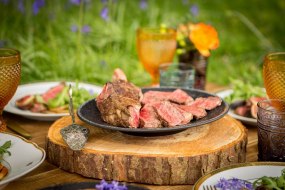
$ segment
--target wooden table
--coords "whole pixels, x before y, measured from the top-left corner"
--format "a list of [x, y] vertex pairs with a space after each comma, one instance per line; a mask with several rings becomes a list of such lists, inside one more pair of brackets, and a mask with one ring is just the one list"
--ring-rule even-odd
[[[44, 161], [40, 166], [31, 172], [24, 176], [8, 184], [3, 190], [7, 190], [28, 189], [28, 190], [37, 189], [60, 183], [91, 181], [99, 181], [94, 179], [85, 178], [77, 174], [69, 173], [51, 164], [46, 161]], [[4, 113], [4, 118], [9, 118], [14, 120], [30, 133], [33, 135], [31, 141], [37, 143], [40, 147], [45, 148], [47, 132], [49, 128], [53, 122], [31, 120], [12, 114]], [[245, 126], [248, 130], [248, 137], [247, 154], [246, 156], [247, 162], [257, 161], [257, 130], [256, 126]], [[192, 188], [192, 185], [165, 186], [158, 186], [148, 185], [138, 184], [154, 190], [188, 190]], [[212, 84], [207, 84], [206, 90], [210, 92], [216, 92], [226, 88]], [[11, 132], [10, 130], [7, 131]]]

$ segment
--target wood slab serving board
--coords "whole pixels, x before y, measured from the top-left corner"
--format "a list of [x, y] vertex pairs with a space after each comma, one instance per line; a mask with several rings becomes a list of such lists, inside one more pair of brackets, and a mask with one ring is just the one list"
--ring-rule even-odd
[[108, 130], [88, 125], [82, 122], [77, 118], [75, 123], [90, 128], [90, 135], [88, 141], [85, 146], [81, 151], [73, 151], [64, 142], [60, 134], [60, 129], [68, 125], [72, 122], [70, 117], [64, 117], [54, 122], [49, 129], [46, 144], [47, 160], [66, 171], [77, 173], [83, 176], [92, 178], [110, 180], [151, 184], [165, 185], [186, 184], [194, 184], [196, 180], [206, 173], [218, 168], [232, 164], [245, 162], [247, 139], [247, 130], [242, 124], [230, 116], [226, 116], [212, 123], [196, 127], [190, 128], [184, 131], [172, 135], [148, 137], [134, 136], [115, 131]]

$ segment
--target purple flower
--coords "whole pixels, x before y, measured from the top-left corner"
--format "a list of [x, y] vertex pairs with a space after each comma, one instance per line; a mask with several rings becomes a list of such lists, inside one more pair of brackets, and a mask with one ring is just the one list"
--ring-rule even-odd
[[77, 25], [75, 25], [73, 24], [70, 29], [71, 29], [72, 32], [77, 32], [78, 30], [78, 29]]
[[105, 180], [101, 180], [100, 184], [96, 184], [95, 187], [98, 190], [110, 189], [123, 190], [127, 190], [127, 187], [124, 185], [119, 185], [119, 183], [115, 181], [113, 181], [110, 183], [106, 182]]
[[218, 184], [214, 185], [218, 188], [221, 188], [223, 190], [227, 190], [229, 189], [234, 190], [238, 190], [242, 189], [246, 187], [249, 190], [253, 190], [253, 187], [251, 183], [247, 181], [235, 178], [229, 179], [221, 178], [218, 183]]
[[9, 0], [0, 0], [3, 4], [7, 5], [9, 2]]
[[100, 13], [102, 20], [103, 18], [106, 22], [109, 18], [108, 13], [109, 12], [108, 7], [104, 7], [101, 11], [101, 15]]
[[81, 0], [70, 0], [70, 3], [76, 5], [80, 5]]
[[34, 15], [37, 15], [39, 12], [40, 8], [44, 6], [45, 4], [45, 0], [35, 0], [32, 6], [33, 7], [33, 11]]
[[102, 60], [101, 59], [100, 64], [102, 67], [106, 67], [107, 66], [107, 62], [104, 60]]
[[0, 49], [2, 47], [6, 47], [4, 46], [8, 43], [7, 42], [6, 40], [0, 40]]
[[101, 0], [102, 5], [103, 4], [107, 4], [108, 2], [108, 0]]
[[195, 4], [190, 7], [190, 11], [193, 16], [197, 16], [199, 12], [199, 8], [198, 5]]
[[91, 30], [90, 26], [86, 25], [83, 26], [81, 31], [83, 32], [81, 33], [89, 33]]
[[147, 9], [148, 4], [147, 1], [148, 0], [140, 0], [140, 9], [144, 10]]
[[17, 7], [20, 12], [23, 13], [25, 12], [25, 9], [23, 0], [19, 0], [18, 2], [18, 6]]
[[182, 0], [182, 4], [184, 5], [188, 4], [188, 0]]

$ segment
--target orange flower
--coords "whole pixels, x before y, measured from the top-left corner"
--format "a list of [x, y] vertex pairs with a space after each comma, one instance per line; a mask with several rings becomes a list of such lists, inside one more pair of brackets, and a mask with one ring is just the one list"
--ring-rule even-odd
[[219, 45], [219, 40], [217, 32], [212, 26], [204, 24], [205, 23], [199, 23], [197, 24], [191, 24], [190, 26], [190, 30], [189, 39], [203, 56], [210, 56], [210, 50], [216, 49]]

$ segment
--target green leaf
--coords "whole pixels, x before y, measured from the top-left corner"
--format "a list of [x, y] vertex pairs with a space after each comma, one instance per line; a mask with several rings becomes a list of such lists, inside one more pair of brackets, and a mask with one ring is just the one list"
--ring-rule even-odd
[[6, 150], [9, 149], [11, 146], [11, 140], [7, 141], [0, 147], [0, 156], [1, 160], [3, 156], [6, 152], [9, 156], [11, 155], [10, 151]]

